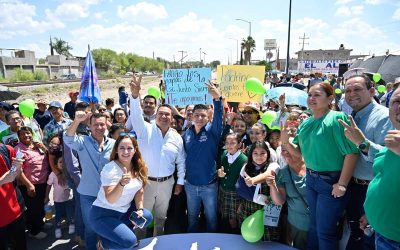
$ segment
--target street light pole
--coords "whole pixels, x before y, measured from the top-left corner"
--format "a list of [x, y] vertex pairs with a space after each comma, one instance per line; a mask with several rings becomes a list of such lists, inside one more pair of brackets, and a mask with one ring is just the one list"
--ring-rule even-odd
[[239, 49], [239, 40], [234, 38], [229, 38], [227, 39], [236, 40], [237, 46], [237, 51], [236, 55], [237, 59], [236, 62], [239, 63], [239, 57], [238, 59]]
[[245, 22], [249, 24], [249, 37], [251, 37], [251, 22], [247, 20], [241, 19], [236, 19], [236, 20]]
[[285, 72], [286, 74], [286, 76], [288, 76], [289, 68], [290, 53], [289, 48], [290, 50], [290, 41], [291, 25], [291, 14], [292, 0], [289, 0], [289, 14], [288, 31], [287, 48], [286, 66]]

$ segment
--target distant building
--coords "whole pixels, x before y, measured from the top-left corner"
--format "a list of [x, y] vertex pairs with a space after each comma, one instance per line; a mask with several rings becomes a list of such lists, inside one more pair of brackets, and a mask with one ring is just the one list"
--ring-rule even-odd
[[45, 64], [37, 64], [38, 61], [35, 57], [35, 52], [27, 50], [7, 49], [0, 49], [1, 55], [3, 51], [11, 51], [11, 56], [0, 56], [0, 74], [5, 78], [10, 78], [14, 75], [15, 70], [19, 68], [33, 73], [38, 70], [44, 71], [48, 75], [50, 79], [59, 78], [63, 75], [68, 74], [74, 74], [78, 77], [82, 76], [81, 75], [82, 68], [84, 58], [68, 58], [62, 55], [53, 55], [47, 56]]
[[304, 73], [313, 73], [317, 72], [327, 74], [327, 73], [334, 74], [338, 74], [339, 64], [345, 63], [350, 65], [355, 60], [353, 59], [362, 58], [367, 55], [350, 55], [353, 50], [351, 49], [346, 49], [342, 43], [338, 49], [324, 50], [321, 49], [317, 50], [302, 50], [295, 53], [298, 55], [298, 60], [297, 71]]

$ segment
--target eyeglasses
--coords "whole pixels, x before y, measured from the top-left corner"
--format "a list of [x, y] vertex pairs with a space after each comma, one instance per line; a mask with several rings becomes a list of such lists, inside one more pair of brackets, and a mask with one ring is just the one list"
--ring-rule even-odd
[[255, 114], [255, 112], [251, 111], [244, 111], [240, 112], [244, 115], [249, 114], [252, 115], [250, 114]]
[[128, 136], [128, 137], [137, 139], [137, 135], [135, 131], [131, 131], [128, 133], [124, 132], [120, 132], [119, 136], [121, 137]]
[[107, 110], [105, 109], [98, 109], [99, 112], [105, 112]]

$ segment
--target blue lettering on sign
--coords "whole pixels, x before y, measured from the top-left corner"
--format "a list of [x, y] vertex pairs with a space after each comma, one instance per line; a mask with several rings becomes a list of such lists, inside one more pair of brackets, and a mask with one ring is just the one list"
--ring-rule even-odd
[[317, 68], [312, 64], [314, 63], [305, 63], [305, 68]]

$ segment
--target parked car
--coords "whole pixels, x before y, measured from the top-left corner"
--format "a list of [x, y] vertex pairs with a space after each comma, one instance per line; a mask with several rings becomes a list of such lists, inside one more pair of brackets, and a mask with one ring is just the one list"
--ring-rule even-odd
[[65, 74], [61, 76], [60, 79], [65, 80], [73, 80], [77, 78], [75, 74]]
[[125, 76], [133, 76], [134, 73], [132, 72], [126, 72]]

